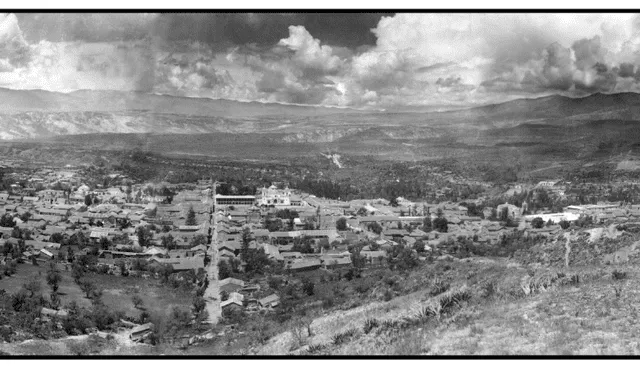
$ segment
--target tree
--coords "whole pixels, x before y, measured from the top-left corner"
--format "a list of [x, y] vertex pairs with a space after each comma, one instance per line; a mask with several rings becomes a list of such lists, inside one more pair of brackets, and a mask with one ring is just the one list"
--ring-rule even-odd
[[413, 248], [419, 253], [421, 253], [425, 251], [425, 245], [423, 241], [419, 240], [414, 243]]
[[20, 214], [20, 218], [23, 222], [27, 222], [31, 216], [31, 215], [32, 214], [27, 211], [25, 211], [21, 216]]
[[229, 265], [225, 259], [221, 259], [218, 264], [218, 278], [221, 280], [230, 277], [231, 273], [231, 269]]
[[46, 279], [47, 284], [50, 286], [53, 293], [57, 293], [57, 292], [59, 288], [59, 284], [62, 280], [62, 276], [57, 268], [56, 264], [53, 262], [49, 263], [49, 268], [47, 272]]
[[84, 275], [84, 267], [78, 262], [74, 262], [72, 266], [72, 277], [73, 277], [76, 284], [80, 284], [81, 280]]
[[136, 232], [139, 244], [144, 247], [149, 245], [150, 244], [153, 237], [153, 234], [148, 228], [144, 227], [139, 227]]
[[196, 316], [205, 309], [206, 305], [206, 301], [201, 297], [200, 296], [196, 296], [193, 300], [192, 305], [192, 309], [194, 316]]
[[264, 268], [270, 265], [270, 261], [263, 248], [251, 249], [247, 247], [242, 247], [240, 255], [243, 261], [246, 263], [244, 268], [245, 272], [251, 275], [254, 274], [264, 274]]
[[343, 217], [340, 217], [336, 222], [336, 226], [337, 230], [342, 231], [348, 230], [347, 229], [347, 219]]
[[120, 274], [125, 277], [128, 276], [128, 272], [129, 273], [126, 267], [124, 260], [118, 260], [116, 264], [120, 271]]
[[100, 245], [102, 250], [109, 250], [111, 243], [109, 239], [105, 237], [101, 237], [100, 240]]
[[566, 220], [564, 220], [564, 219], [560, 221], [559, 224], [563, 230], [569, 228], [570, 224], [570, 222]]
[[161, 239], [161, 243], [163, 247], [164, 248], [168, 250], [176, 249], [177, 248], [177, 244], [174, 239], [173, 235], [169, 234], [170, 235], [162, 236]]
[[381, 225], [379, 223], [375, 222], [371, 223], [366, 228], [374, 233], [378, 234], [382, 233], [383, 229]]
[[92, 199], [91, 195], [87, 194], [86, 196], [85, 194], [84, 202], [86, 206], [91, 206], [92, 204]]
[[541, 217], [537, 217], [533, 219], [532, 218], [531, 225], [532, 227], [538, 229], [542, 228], [544, 225], [544, 221]]
[[314, 294], [314, 290], [315, 286], [313, 282], [310, 280], [305, 280], [303, 283], [302, 289], [304, 293], [305, 293], [309, 296], [313, 296]]
[[431, 218], [432, 217], [428, 216], [423, 219], [423, 225], [422, 230], [427, 233], [431, 232], [432, 228], [432, 223]]
[[79, 285], [81, 289], [84, 293], [86, 298], [89, 299], [93, 299], [97, 292], [97, 286], [92, 281], [86, 280], [82, 280]]
[[220, 292], [220, 301], [225, 301], [229, 299], [229, 293], [223, 290], [223, 291]]
[[367, 216], [368, 214], [368, 210], [364, 207], [360, 207], [362, 208], [359, 208], [356, 214], [359, 216]]
[[432, 224], [434, 229], [439, 232], [446, 233], [448, 230], [448, 222], [446, 218], [442, 216], [440, 216], [433, 220]]
[[197, 225], [196, 215], [194, 209], [193, 211], [193, 207], [190, 207], [188, 211], [186, 219], [185, 224], [189, 226], [193, 226]]
[[132, 302], [134, 306], [134, 308], [139, 309], [143, 308], [144, 303], [141, 297], [137, 295], [134, 295], [132, 298]]
[[395, 207], [399, 206], [399, 205], [398, 201], [396, 197], [392, 197], [390, 200], [390, 206]]
[[242, 230], [241, 239], [241, 248], [244, 249], [246, 248], [247, 250], [249, 247], [249, 245], [252, 239], [251, 236], [251, 232], [249, 228], [245, 228]]
[[61, 233], [55, 232], [57, 233], [53, 233], [50, 237], [50, 241], [56, 243], [62, 243], [64, 240], [64, 235], [61, 234]]
[[0, 226], [5, 227], [13, 228], [16, 224], [13, 219], [13, 216], [9, 214], [4, 214], [0, 219]]
[[196, 329], [200, 329], [208, 317], [208, 312], [204, 310], [206, 305], [205, 300], [200, 296], [196, 296], [193, 301], [192, 312], [194, 316], [195, 324]]
[[282, 220], [278, 218], [273, 218], [267, 217], [265, 221], [265, 228], [271, 232], [279, 231], [282, 230], [283, 226]]

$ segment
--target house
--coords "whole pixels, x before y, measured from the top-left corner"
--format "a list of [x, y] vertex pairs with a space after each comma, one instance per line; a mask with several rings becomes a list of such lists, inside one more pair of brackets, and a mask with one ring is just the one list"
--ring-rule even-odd
[[386, 256], [387, 255], [386, 251], [382, 250], [373, 251], [369, 250], [360, 250], [360, 255], [366, 258], [371, 263], [383, 262], [382, 261]]
[[218, 256], [221, 259], [227, 259], [225, 260], [231, 259], [235, 259], [236, 257], [235, 253], [225, 249], [226, 250], [219, 251]]
[[279, 305], [280, 301], [280, 300], [279, 296], [275, 294], [272, 294], [268, 296], [258, 300], [258, 303], [261, 308], [273, 308]]
[[322, 256], [321, 259], [323, 266], [328, 269], [333, 269], [347, 267], [351, 265], [352, 261], [350, 256], [332, 257], [326, 256]]
[[224, 291], [228, 293], [231, 293], [236, 292], [243, 288], [245, 286], [245, 282], [242, 280], [234, 278], [229, 277], [219, 281], [219, 287], [220, 291]]
[[239, 243], [235, 241], [225, 241], [224, 243], [219, 246], [218, 251], [221, 252], [225, 250], [237, 255], [241, 249], [240, 243]]
[[292, 251], [288, 252], [280, 252], [280, 256], [281, 256], [283, 260], [287, 262], [296, 260], [300, 259], [304, 258], [303, 257], [302, 253], [295, 251]]
[[205, 245], [201, 244], [198, 245], [191, 248], [190, 249], [190, 255], [188, 256], [194, 256], [204, 254], [206, 254], [207, 248]]
[[36, 259], [39, 261], [49, 261], [54, 259], [54, 254], [47, 250], [43, 248], [44, 249], [39, 250], [39, 254], [38, 254]]
[[227, 309], [228, 310], [241, 310], [243, 307], [244, 296], [243, 295], [236, 292], [232, 292], [227, 300], [222, 302], [221, 303], [220, 305], [223, 310]]
[[319, 269], [322, 265], [321, 259], [300, 259], [298, 260], [289, 262], [287, 266], [288, 269], [293, 272], [298, 272], [309, 271]]
[[153, 247], [143, 252], [147, 255], [154, 257], [154, 256], [161, 257], [165, 256], [167, 253], [168, 252], [164, 249], [157, 247]]
[[194, 256], [196, 257], [180, 258], [165, 258], [153, 257], [149, 258], [149, 262], [155, 262], [158, 264], [167, 264], [172, 266], [173, 270], [177, 272], [182, 271], [186, 271], [193, 270], [197, 271], [200, 269], [204, 269], [204, 256]]
[[417, 240], [414, 238], [409, 236], [405, 236], [401, 239], [405, 242], [405, 244], [409, 246], [413, 246], [413, 245]]
[[56, 310], [43, 307], [41, 310], [41, 315], [45, 317], [52, 317], [65, 318], [67, 317], [69, 313], [65, 310], [61, 309], [62, 310]]
[[145, 323], [147, 324], [140, 325], [132, 329], [130, 334], [130, 338], [132, 341], [139, 342], [143, 341], [147, 338], [152, 334], [154, 330], [154, 326], [153, 323]]

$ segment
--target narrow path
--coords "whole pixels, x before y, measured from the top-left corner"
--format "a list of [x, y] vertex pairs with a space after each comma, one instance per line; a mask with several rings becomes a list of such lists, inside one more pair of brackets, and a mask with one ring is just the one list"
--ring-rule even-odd
[[572, 233], [570, 232], [566, 232], [568, 233], [565, 233], [566, 242], [565, 247], [565, 267], [568, 267], [569, 265], [569, 258], [571, 251], [571, 247], [570, 242], [571, 244]]
[[208, 322], [214, 325], [217, 324], [222, 314], [219, 298], [218, 264], [217, 232], [217, 220], [216, 213], [212, 212], [211, 220], [212, 222], [212, 234], [211, 243], [207, 253], [211, 258], [208, 268], [207, 266], [208, 286], [205, 292], [204, 297], [206, 304], [206, 308], [208, 312]]

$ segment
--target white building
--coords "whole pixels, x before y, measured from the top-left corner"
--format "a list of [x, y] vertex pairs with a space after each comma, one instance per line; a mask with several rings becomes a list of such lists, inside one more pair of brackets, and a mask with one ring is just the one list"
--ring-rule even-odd
[[562, 213], [539, 214], [533, 215], [527, 215], [524, 217], [525, 221], [529, 222], [534, 219], [538, 217], [542, 218], [545, 223], [550, 220], [554, 223], [558, 223], [563, 220], [570, 221], [568, 222], [574, 221], [579, 219], [579, 215], [575, 213], [569, 212]]
[[272, 205], [277, 206], [281, 205], [283, 206], [287, 206], [291, 205], [291, 190], [287, 187], [284, 189], [279, 189], [273, 185], [268, 188], [263, 187], [261, 190], [261, 195], [259, 205], [264, 205], [268, 206]]

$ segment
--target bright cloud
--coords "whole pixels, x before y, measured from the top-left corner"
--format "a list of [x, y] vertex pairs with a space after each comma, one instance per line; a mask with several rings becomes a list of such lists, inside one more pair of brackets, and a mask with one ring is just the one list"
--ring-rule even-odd
[[[38, 18], [31, 19], [28, 42], [15, 15], [0, 16], [0, 86], [18, 89], [42, 89], [60, 91], [83, 89], [137, 90], [178, 95], [277, 102], [366, 107], [489, 103], [509, 99], [558, 93], [576, 95], [599, 92], [640, 91], [640, 16], [633, 14], [412, 14], [383, 17], [371, 31], [376, 39], [376, 44], [353, 48], [328, 45], [300, 24], [287, 25], [288, 36], [268, 45], [263, 42], [232, 45], [212, 45], [201, 41], [164, 38], [162, 30], [171, 29], [166, 21], [158, 27], [155, 15], [123, 18], [123, 32], [111, 22], [96, 23], [90, 37], [80, 37], [89, 17], [74, 25], [74, 41], [34, 41]], [[117, 41], [103, 39], [118, 32], [122, 33], [122, 39]], [[263, 18], [251, 16], [246, 19], [254, 23]]]

